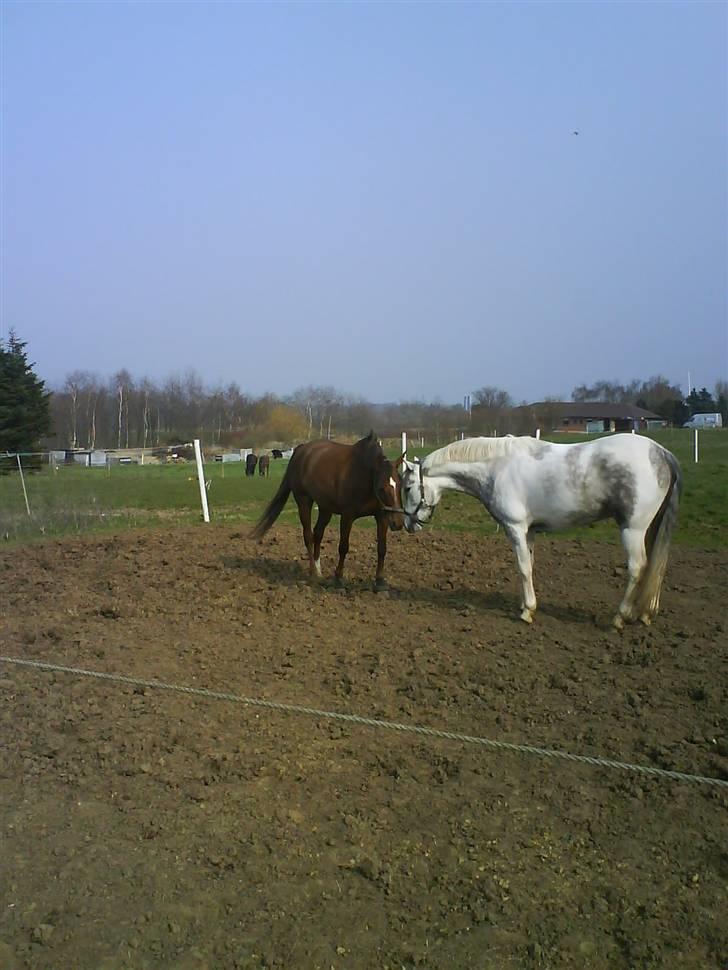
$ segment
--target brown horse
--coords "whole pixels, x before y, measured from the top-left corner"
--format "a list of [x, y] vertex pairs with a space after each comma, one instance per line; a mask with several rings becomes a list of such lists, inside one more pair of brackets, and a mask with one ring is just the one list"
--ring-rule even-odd
[[260, 456], [258, 463], [259, 476], [269, 476], [270, 457], [266, 454]]
[[[367, 437], [351, 445], [322, 440], [305, 443], [296, 447], [277, 493], [271, 501], [251, 534], [253, 538], [261, 539], [274, 523], [292, 491], [298, 507], [311, 575], [321, 576], [320, 549], [325, 529], [334, 513], [340, 516], [339, 560], [335, 573], [335, 585], [343, 585], [344, 561], [349, 549], [349, 536], [354, 519], [372, 515], [377, 523], [377, 543], [378, 557], [374, 590], [384, 590], [388, 587], [383, 575], [388, 527], [399, 531], [403, 523], [399, 478], [396, 468], [401, 459], [391, 463], [385, 456], [374, 435], [371, 431]], [[311, 529], [311, 514], [314, 501], [319, 511], [315, 529]]]

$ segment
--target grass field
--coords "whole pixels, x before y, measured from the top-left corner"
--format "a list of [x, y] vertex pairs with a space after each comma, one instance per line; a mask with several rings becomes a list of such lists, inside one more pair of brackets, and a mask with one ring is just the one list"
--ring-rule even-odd
[[[63, 465], [57, 472], [46, 467], [25, 477], [31, 516], [27, 515], [20, 479], [16, 472], [0, 476], [0, 533], [8, 542], [23, 542], [54, 535], [178, 522], [193, 523], [201, 520], [199, 492], [194, 464], [177, 465], [112, 466], [110, 470]], [[681, 462], [684, 476], [684, 492], [675, 542], [696, 546], [713, 547], [728, 545], [728, 430], [700, 433], [700, 463], [693, 462], [693, 432], [677, 428], [651, 435], [674, 453]], [[286, 468], [285, 461], [272, 461], [270, 478], [245, 478], [243, 464], [208, 463], [205, 467], [211, 516], [214, 521], [253, 523], [275, 490]], [[443, 499], [436, 518], [436, 527], [478, 532], [487, 535], [494, 533], [494, 524], [481, 505], [468, 497], [448, 492]], [[618, 533], [613, 523], [607, 522], [573, 533], [616, 542]], [[298, 522], [294, 503], [290, 500], [279, 521], [290, 523]], [[573, 442], [581, 439], [577, 436], [553, 435], [546, 440]], [[411, 455], [423, 456], [430, 450], [415, 448]], [[396, 443], [392, 441], [391, 456], [397, 453]], [[365, 520], [362, 525], [373, 524], [372, 520]]]

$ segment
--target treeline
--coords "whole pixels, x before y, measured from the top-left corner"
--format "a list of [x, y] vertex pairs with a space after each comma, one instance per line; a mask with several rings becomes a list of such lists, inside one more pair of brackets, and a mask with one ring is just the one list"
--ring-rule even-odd
[[600, 381], [591, 386], [581, 385], [574, 388], [572, 400], [577, 401], [609, 401], [613, 403], [633, 404], [656, 413], [672, 424], [679, 426], [689, 419], [692, 414], [722, 412], [725, 422], [728, 411], [728, 382], [724, 381], [717, 382], [714, 392], [710, 393], [707, 388], [693, 389], [685, 398], [680, 387], [669, 382], [665, 377], [657, 375], [646, 381], [635, 380], [627, 384], [621, 384], [615, 381]]
[[[531, 433], [534, 413], [521, 410], [505, 389], [484, 386], [472, 394], [472, 419], [462, 406], [413, 401], [378, 405], [328, 387], [308, 386], [284, 397], [268, 394], [254, 398], [234, 383], [209, 389], [194, 372], [159, 383], [134, 377], [124, 369], [107, 381], [87, 372], [72, 372], [50, 398], [52, 436], [45, 441], [50, 446], [64, 448], [146, 448], [182, 443], [198, 437], [209, 447], [258, 447], [273, 443], [291, 444], [317, 437], [356, 438], [373, 428], [380, 437], [393, 437], [405, 429], [412, 438], [424, 437], [429, 444], [440, 444], [464, 434]], [[680, 387], [659, 376], [624, 384], [614, 381], [600, 381], [590, 386], [582, 384], [573, 389], [571, 400], [635, 404], [662, 416], [668, 423], [679, 426], [696, 412], [721, 410], [728, 425], [728, 384], [720, 381], [712, 395], [705, 387], [685, 398]], [[549, 400], [540, 404], [541, 426], [549, 428]]]
[[[242, 390], [236, 383], [210, 388], [193, 372], [158, 383], [121, 369], [108, 380], [86, 371], [70, 372], [61, 387], [49, 392], [29, 361], [25, 344], [12, 329], [7, 340], [0, 338], [0, 452], [30, 451], [45, 448], [129, 449], [163, 447], [201, 438], [207, 447], [259, 447], [276, 443], [288, 445], [318, 437], [353, 439], [374, 429], [381, 438], [392, 438], [405, 430], [412, 439], [424, 438], [429, 446], [444, 443], [462, 434], [529, 434], [536, 426], [547, 432], [559, 424], [555, 400], [516, 403], [505, 389], [484, 385], [471, 395], [472, 412], [459, 405], [417, 401], [376, 404], [322, 385], [303, 387], [284, 397], [268, 394], [256, 398]], [[718, 381], [712, 394], [704, 387], [684, 397], [681, 388], [660, 375], [623, 384], [612, 380], [574, 387], [571, 397], [574, 401], [635, 404], [680, 427], [695, 412], [722, 412], [724, 425], [728, 427], [728, 381]]]
[[[695, 413], [722, 412], [724, 425], [728, 426], [728, 381], [718, 381], [713, 394], [705, 388], [693, 389], [686, 398], [679, 385], [673, 384], [662, 375], [656, 375], [646, 380], [633, 380], [625, 384], [614, 380], [600, 380], [591, 385], [579, 384], [572, 391], [570, 401], [636, 405], [657, 415], [672, 426], [680, 427]], [[557, 399], [549, 399], [539, 402], [529, 402], [529, 408], [517, 404], [505, 390], [487, 385], [472, 394], [474, 408], [470, 428], [471, 434], [527, 434], [533, 432], [534, 422], [543, 429], [554, 428], [559, 422], [559, 411], [554, 406]]]
[[398, 434], [402, 430], [425, 435], [436, 443], [450, 440], [468, 425], [462, 406], [408, 402], [386, 405], [374, 404], [328, 387], [304, 386], [285, 398], [267, 394], [257, 398], [244, 392], [236, 383], [208, 389], [193, 371], [182, 377], [172, 377], [159, 385], [147, 379], [136, 379], [124, 369], [107, 381], [80, 370], [69, 375], [51, 397], [52, 436], [46, 444], [61, 448], [147, 448], [187, 442], [198, 436], [206, 446], [235, 448], [278, 443], [290, 444], [318, 437], [347, 438], [362, 436], [372, 428], [382, 437]]

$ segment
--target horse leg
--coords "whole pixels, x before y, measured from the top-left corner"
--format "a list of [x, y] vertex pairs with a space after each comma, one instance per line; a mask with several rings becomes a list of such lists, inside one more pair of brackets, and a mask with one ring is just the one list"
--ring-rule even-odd
[[527, 531], [521, 527], [506, 525], [505, 530], [512, 545], [516, 558], [522, 585], [522, 597], [520, 618], [525, 622], [532, 623], [532, 615], [538, 607], [532, 580], [532, 558], [533, 536], [529, 541]]
[[[631, 622], [635, 619], [634, 614], [634, 597], [647, 562], [644, 540], [646, 535], [643, 529], [623, 528], [621, 532], [622, 542], [627, 555], [628, 583], [622, 601], [613, 620], [613, 626], [618, 630], [623, 628], [625, 622]], [[650, 617], [640, 617], [649, 626]]]
[[307, 495], [295, 496], [298, 507], [300, 520], [302, 525], [304, 542], [308, 553], [309, 561], [309, 572], [312, 576], [316, 574], [314, 555], [314, 539], [311, 527], [311, 515], [313, 500]]
[[535, 559], [534, 546], [535, 533], [529, 529], [527, 536], [527, 543], [531, 566], [531, 571], [533, 571]]
[[345, 559], [349, 549], [349, 537], [353, 522], [351, 518], [342, 513], [340, 520], [339, 561], [335, 573], [335, 585], [340, 587], [344, 585], [343, 579], [344, 565]]
[[313, 534], [314, 544], [314, 565], [316, 573], [319, 577], [322, 575], [320, 561], [320, 548], [324, 532], [332, 516], [331, 512], [325, 511], [319, 508], [319, 513]]
[[387, 582], [383, 575], [387, 546], [387, 536], [388, 526], [386, 518], [380, 515], [376, 516], [377, 526], [377, 551], [378, 555], [377, 566], [374, 589], [378, 592], [387, 590], [388, 586]]

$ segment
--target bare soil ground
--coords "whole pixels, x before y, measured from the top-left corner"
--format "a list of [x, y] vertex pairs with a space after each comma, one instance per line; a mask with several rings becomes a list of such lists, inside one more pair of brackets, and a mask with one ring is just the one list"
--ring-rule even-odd
[[[725, 968], [727, 961], [728, 790], [676, 782], [206, 699], [0, 664], [0, 966], [3, 970], [283, 968]], [[535, 551], [540, 612], [532, 629], [516, 620], [517, 584], [510, 550], [503, 540], [437, 532], [390, 536], [389, 595], [372, 593], [375, 533], [355, 527], [345, 593], [306, 580], [299, 531], [279, 527], [258, 547], [228, 526], [55, 541], [0, 553], [0, 653], [406, 722], [727, 778], [726, 675], [727, 553], [674, 548], [660, 614], [655, 626], [615, 633], [607, 627], [625, 584], [617, 545], [541, 539]], [[325, 565], [332, 571], [337, 534], [331, 529], [324, 548]]]

